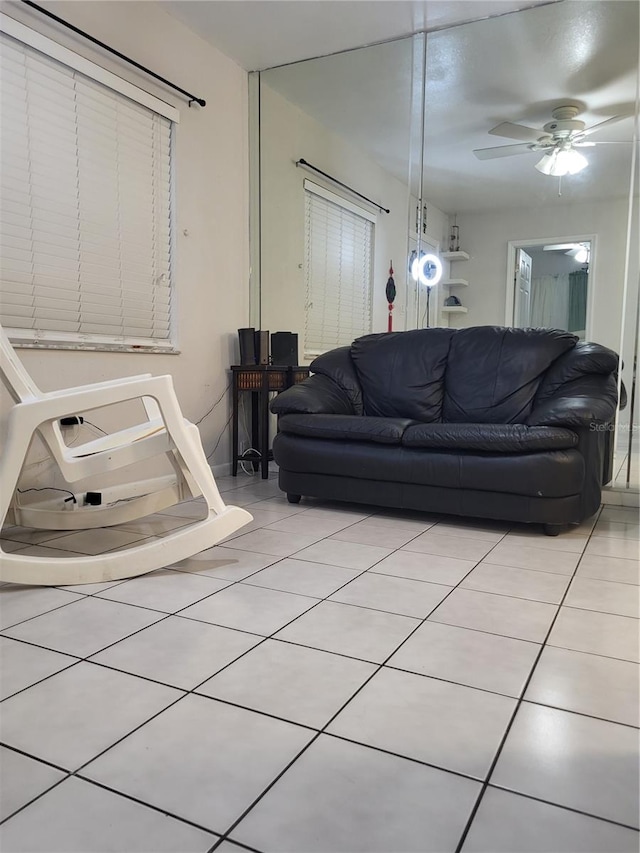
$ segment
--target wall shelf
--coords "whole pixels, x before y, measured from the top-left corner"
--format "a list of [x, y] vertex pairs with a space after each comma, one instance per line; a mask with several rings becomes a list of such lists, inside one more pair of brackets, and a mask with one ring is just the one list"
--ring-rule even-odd
[[[453, 252], [446, 252], [442, 253], [442, 258], [450, 262], [450, 275], [453, 271], [452, 266], [455, 262], [460, 261], [464, 262], [469, 260], [469, 254], [462, 251], [457, 251]], [[442, 285], [447, 288], [464, 287], [469, 287], [469, 280], [462, 278], [452, 278], [442, 281]], [[444, 305], [441, 310], [443, 315], [456, 314], [465, 314], [469, 312], [466, 306], [458, 305], [448, 306]]]

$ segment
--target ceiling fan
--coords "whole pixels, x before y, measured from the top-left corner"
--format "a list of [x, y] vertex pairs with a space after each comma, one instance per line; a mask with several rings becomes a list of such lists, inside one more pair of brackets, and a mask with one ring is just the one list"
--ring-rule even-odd
[[552, 112], [552, 121], [545, 124], [541, 130], [505, 121], [490, 130], [490, 134], [524, 141], [518, 144], [477, 149], [473, 152], [477, 158], [483, 160], [528, 153], [531, 151], [544, 152], [544, 157], [534, 166], [544, 174], [558, 176], [577, 173], [588, 165], [586, 158], [576, 149], [584, 147], [592, 147], [599, 144], [615, 144], [609, 142], [588, 140], [587, 137], [604, 127], [628, 118], [627, 114], [614, 116], [588, 128], [584, 122], [575, 118], [580, 112], [579, 106], [568, 104], [556, 108]]

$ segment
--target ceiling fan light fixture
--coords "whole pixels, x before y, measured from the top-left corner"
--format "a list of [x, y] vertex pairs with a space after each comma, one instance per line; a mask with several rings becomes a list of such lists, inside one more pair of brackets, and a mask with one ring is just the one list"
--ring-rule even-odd
[[554, 149], [550, 154], [548, 153], [544, 154], [540, 161], [534, 165], [536, 169], [543, 174], [548, 175], [555, 175], [554, 169], [557, 153]]
[[579, 152], [570, 147], [569, 148], [555, 149], [550, 153], [545, 154], [539, 162], [534, 166], [537, 170], [546, 175], [557, 177], [561, 177], [570, 174], [576, 174], [588, 166], [588, 160]]
[[559, 151], [556, 161], [557, 168], [563, 169], [562, 174], [576, 174], [581, 171], [589, 165], [588, 160], [579, 152], [573, 148]]

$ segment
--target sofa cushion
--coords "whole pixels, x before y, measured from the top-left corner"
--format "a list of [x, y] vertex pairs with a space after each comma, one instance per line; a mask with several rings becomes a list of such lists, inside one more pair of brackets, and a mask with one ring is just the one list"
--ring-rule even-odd
[[[534, 497], [564, 497], [580, 493], [584, 486], [585, 476], [585, 457], [575, 448], [564, 450], [557, 450], [523, 454], [493, 454], [461, 450], [458, 455], [458, 467], [457, 488], [501, 492]], [[416, 480], [428, 484], [428, 467], [422, 468], [418, 462]], [[455, 478], [444, 484], [450, 487], [457, 482]]]
[[458, 330], [451, 342], [445, 377], [445, 392], [443, 408], [443, 421], [450, 423], [524, 423], [531, 410], [534, 398], [545, 372], [555, 360], [574, 347], [578, 339], [575, 335], [559, 330], [506, 328], [486, 326]]
[[404, 431], [416, 422], [409, 419], [321, 414], [312, 415], [296, 414], [289, 414], [281, 417], [278, 424], [281, 432], [314, 438], [374, 442], [385, 444], [400, 444]]
[[[400, 445], [381, 446], [372, 442], [354, 441], [340, 443], [330, 440], [309, 438], [281, 432], [274, 437], [273, 447], [275, 460], [282, 469], [289, 472], [371, 480], [376, 482], [399, 483], [512, 494], [534, 497], [564, 497], [579, 494], [584, 486], [585, 462], [583, 455], [575, 448], [534, 453], [484, 453], [480, 451], [459, 451], [405, 447]], [[336, 498], [341, 494], [336, 482]]]
[[369, 335], [359, 338], [352, 344], [351, 353], [363, 392], [364, 414], [369, 416], [409, 418], [425, 422], [437, 422], [442, 420], [442, 410], [444, 387], [444, 378], [450, 342], [456, 331], [447, 329], [431, 329]]
[[569, 429], [546, 427], [531, 427], [521, 424], [418, 424], [407, 427], [402, 438], [402, 444], [408, 447], [477, 450], [499, 453], [536, 452], [543, 450], [565, 449], [576, 446], [579, 441], [577, 435]]

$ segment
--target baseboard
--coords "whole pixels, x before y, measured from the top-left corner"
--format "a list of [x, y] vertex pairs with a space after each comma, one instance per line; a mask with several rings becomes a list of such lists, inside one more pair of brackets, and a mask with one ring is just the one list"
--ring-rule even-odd
[[231, 475], [231, 463], [224, 463], [211, 466], [214, 477], [225, 477]]
[[637, 488], [632, 488], [628, 489], [623, 487], [607, 487], [602, 490], [601, 500], [603, 504], [613, 506], [640, 507], [640, 494]]

